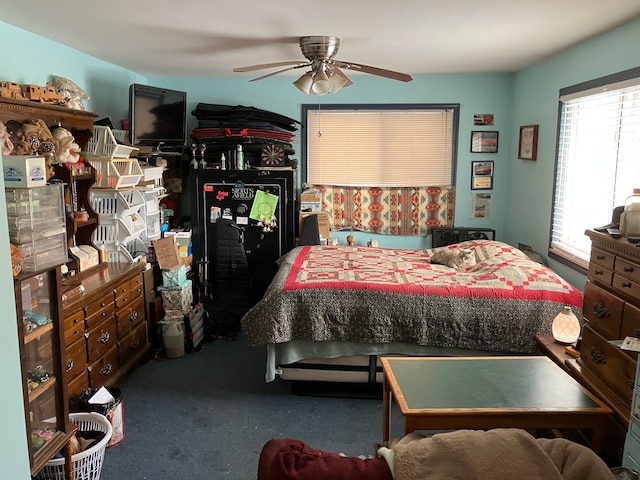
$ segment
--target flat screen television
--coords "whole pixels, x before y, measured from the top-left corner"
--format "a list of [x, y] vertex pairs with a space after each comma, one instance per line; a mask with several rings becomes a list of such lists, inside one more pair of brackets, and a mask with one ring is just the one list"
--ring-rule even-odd
[[133, 146], [151, 146], [161, 150], [165, 148], [173, 149], [177, 147], [184, 147], [187, 137], [186, 92], [139, 84], [131, 84], [129, 94], [129, 117], [130, 138]]

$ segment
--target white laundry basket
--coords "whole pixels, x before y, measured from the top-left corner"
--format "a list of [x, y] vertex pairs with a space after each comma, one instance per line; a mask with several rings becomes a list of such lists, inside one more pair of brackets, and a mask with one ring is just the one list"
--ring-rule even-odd
[[[104, 432], [105, 436], [96, 444], [82, 452], [72, 455], [73, 473], [74, 480], [98, 480], [100, 477], [106, 446], [112, 435], [112, 427], [108, 419], [103, 414], [93, 413], [71, 413], [69, 416], [71, 421], [78, 427], [78, 431], [97, 431]], [[65, 480], [65, 475], [64, 470], [65, 462], [65, 458], [57, 458], [49, 461], [35, 478], [38, 480]]]

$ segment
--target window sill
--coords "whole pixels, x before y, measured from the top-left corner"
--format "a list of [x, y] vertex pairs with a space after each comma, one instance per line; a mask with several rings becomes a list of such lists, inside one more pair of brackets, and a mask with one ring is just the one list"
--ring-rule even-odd
[[586, 275], [588, 274], [589, 262], [565, 251], [557, 248], [550, 248], [548, 252], [550, 258], [554, 259], [563, 264], [574, 270]]

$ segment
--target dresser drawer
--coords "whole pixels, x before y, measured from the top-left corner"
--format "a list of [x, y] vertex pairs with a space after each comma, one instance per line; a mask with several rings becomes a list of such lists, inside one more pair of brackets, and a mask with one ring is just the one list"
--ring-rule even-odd
[[594, 263], [590, 263], [589, 267], [589, 271], [588, 275], [590, 280], [596, 281], [602, 283], [606, 285], [611, 285], [613, 278], [613, 270], [606, 268]]
[[118, 338], [120, 339], [127, 335], [134, 327], [145, 319], [144, 298], [137, 298], [130, 304], [118, 310], [115, 315], [116, 317]]
[[616, 257], [614, 271], [630, 279], [640, 283], [640, 265], [620, 257]]
[[102, 357], [94, 362], [91, 363], [89, 370], [90, 384], [92, 388], [99, 388], [99, 387], [109, 383], [111, 379], [115, 376], [118, 370], [119, 366], [117, 347], [115, 346]]
[[141, 323], [136, 328], [120, 341], [118, 343], [118, 348], [120, 364], [124, 365], [134, 357], [138, 355], [144, 348], [147, 344], [147, 327], [146, 323]]
[[66, 347], [65, 352], [66, 360], [65, 373], [68, 379], [71, 379], [76, 377], [82, 373], [86, 373], [87, 363], [87, 350], [84, 337], [76, 342]]
[[620, 274], [614, 272], [612, 283], [613, 288], [624, 295], [630, 297], [634, 299], [640, 299], [640, 283], [639, 283]]
[[141, 298], [144, 294], [144, 288], [142, 278], [142, 276], [140, 275], [118, 286], [118, 287], [115, 291], [115, 303], [117, 308], [121, 308], [129, 304], [137, 298]]
[[615, 262], [615, 254], [613, 254], [597, 248], [592, 248], [590, 259], [590, 264], [596, 264], [610, 270], [613, 270]]
[[636, 364], [635, 360], [592, 330], [587, 323], [583, 331], [580, 353], [580, 361], [599, 378], [626, 404], [630, 406], [632, 401], [633, 388], [636, 371]]
[[91, 306], [85, 309], [85, 326], [86, 330], [90, 330], [101, 323], [110, 318], [113, 318], [113, 314], [115, 307], [113, 301], [109, 302], [100, 301], [92, 304]]
[[64, 341], [65, 345], [70, 345], [80, 339], [84, 339], [85, 327], [84, 312], [81, 308], [64, 318]]
[[108, 293], [98, 300], [95, 301], [84, 307], [85, 314], [85, 318], [91, 317], [109, 305], [112, 305], [114, 300], [112, 293]]
[[144, 293], [144, 282], [142, 274], [141, 274], [130, 280], [129, 284], [129, 288], [132, 294], [132, 298], [137, 294], [143, 297]]
[[106, 353], [111, 348], [115, 347], [117, 339], [117, 332], [115, 322], [112, 320], [108, 320], [87, 332], [87, 342], [88, 362], [93, 362]]
[[587, 280], [585, 286], [583, 300], [583, 315], [590, 323], [592, 328], [608, 339], [619, 339], [621, 330], [624, 302], [622, 299], [594, 284]]

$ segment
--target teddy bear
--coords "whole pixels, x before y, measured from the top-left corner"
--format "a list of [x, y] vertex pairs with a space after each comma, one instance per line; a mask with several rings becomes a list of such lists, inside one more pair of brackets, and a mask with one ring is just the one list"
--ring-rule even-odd
[[18, 140], [15, 143], [14, 154], [21, 155], [39, 155], [45, 157], [47, 168], [47, 179], [51, 178], [54, 174], [53, 163], [53, 155], [56, 150], [56, 142], [45, 122], [41, 119], [24, 122], [17, 133]]
[[80, 146], [75, 141], [74, 137], [69, 130], [62, 127], [58, 127], [53, 130], [52, 135], [57, 145], [56, 149], [53, 155], [54, 160], [58, 165], [70, 164], [74, 164], [79, 162], [81, 158], [79, 153], [80, 151]]

